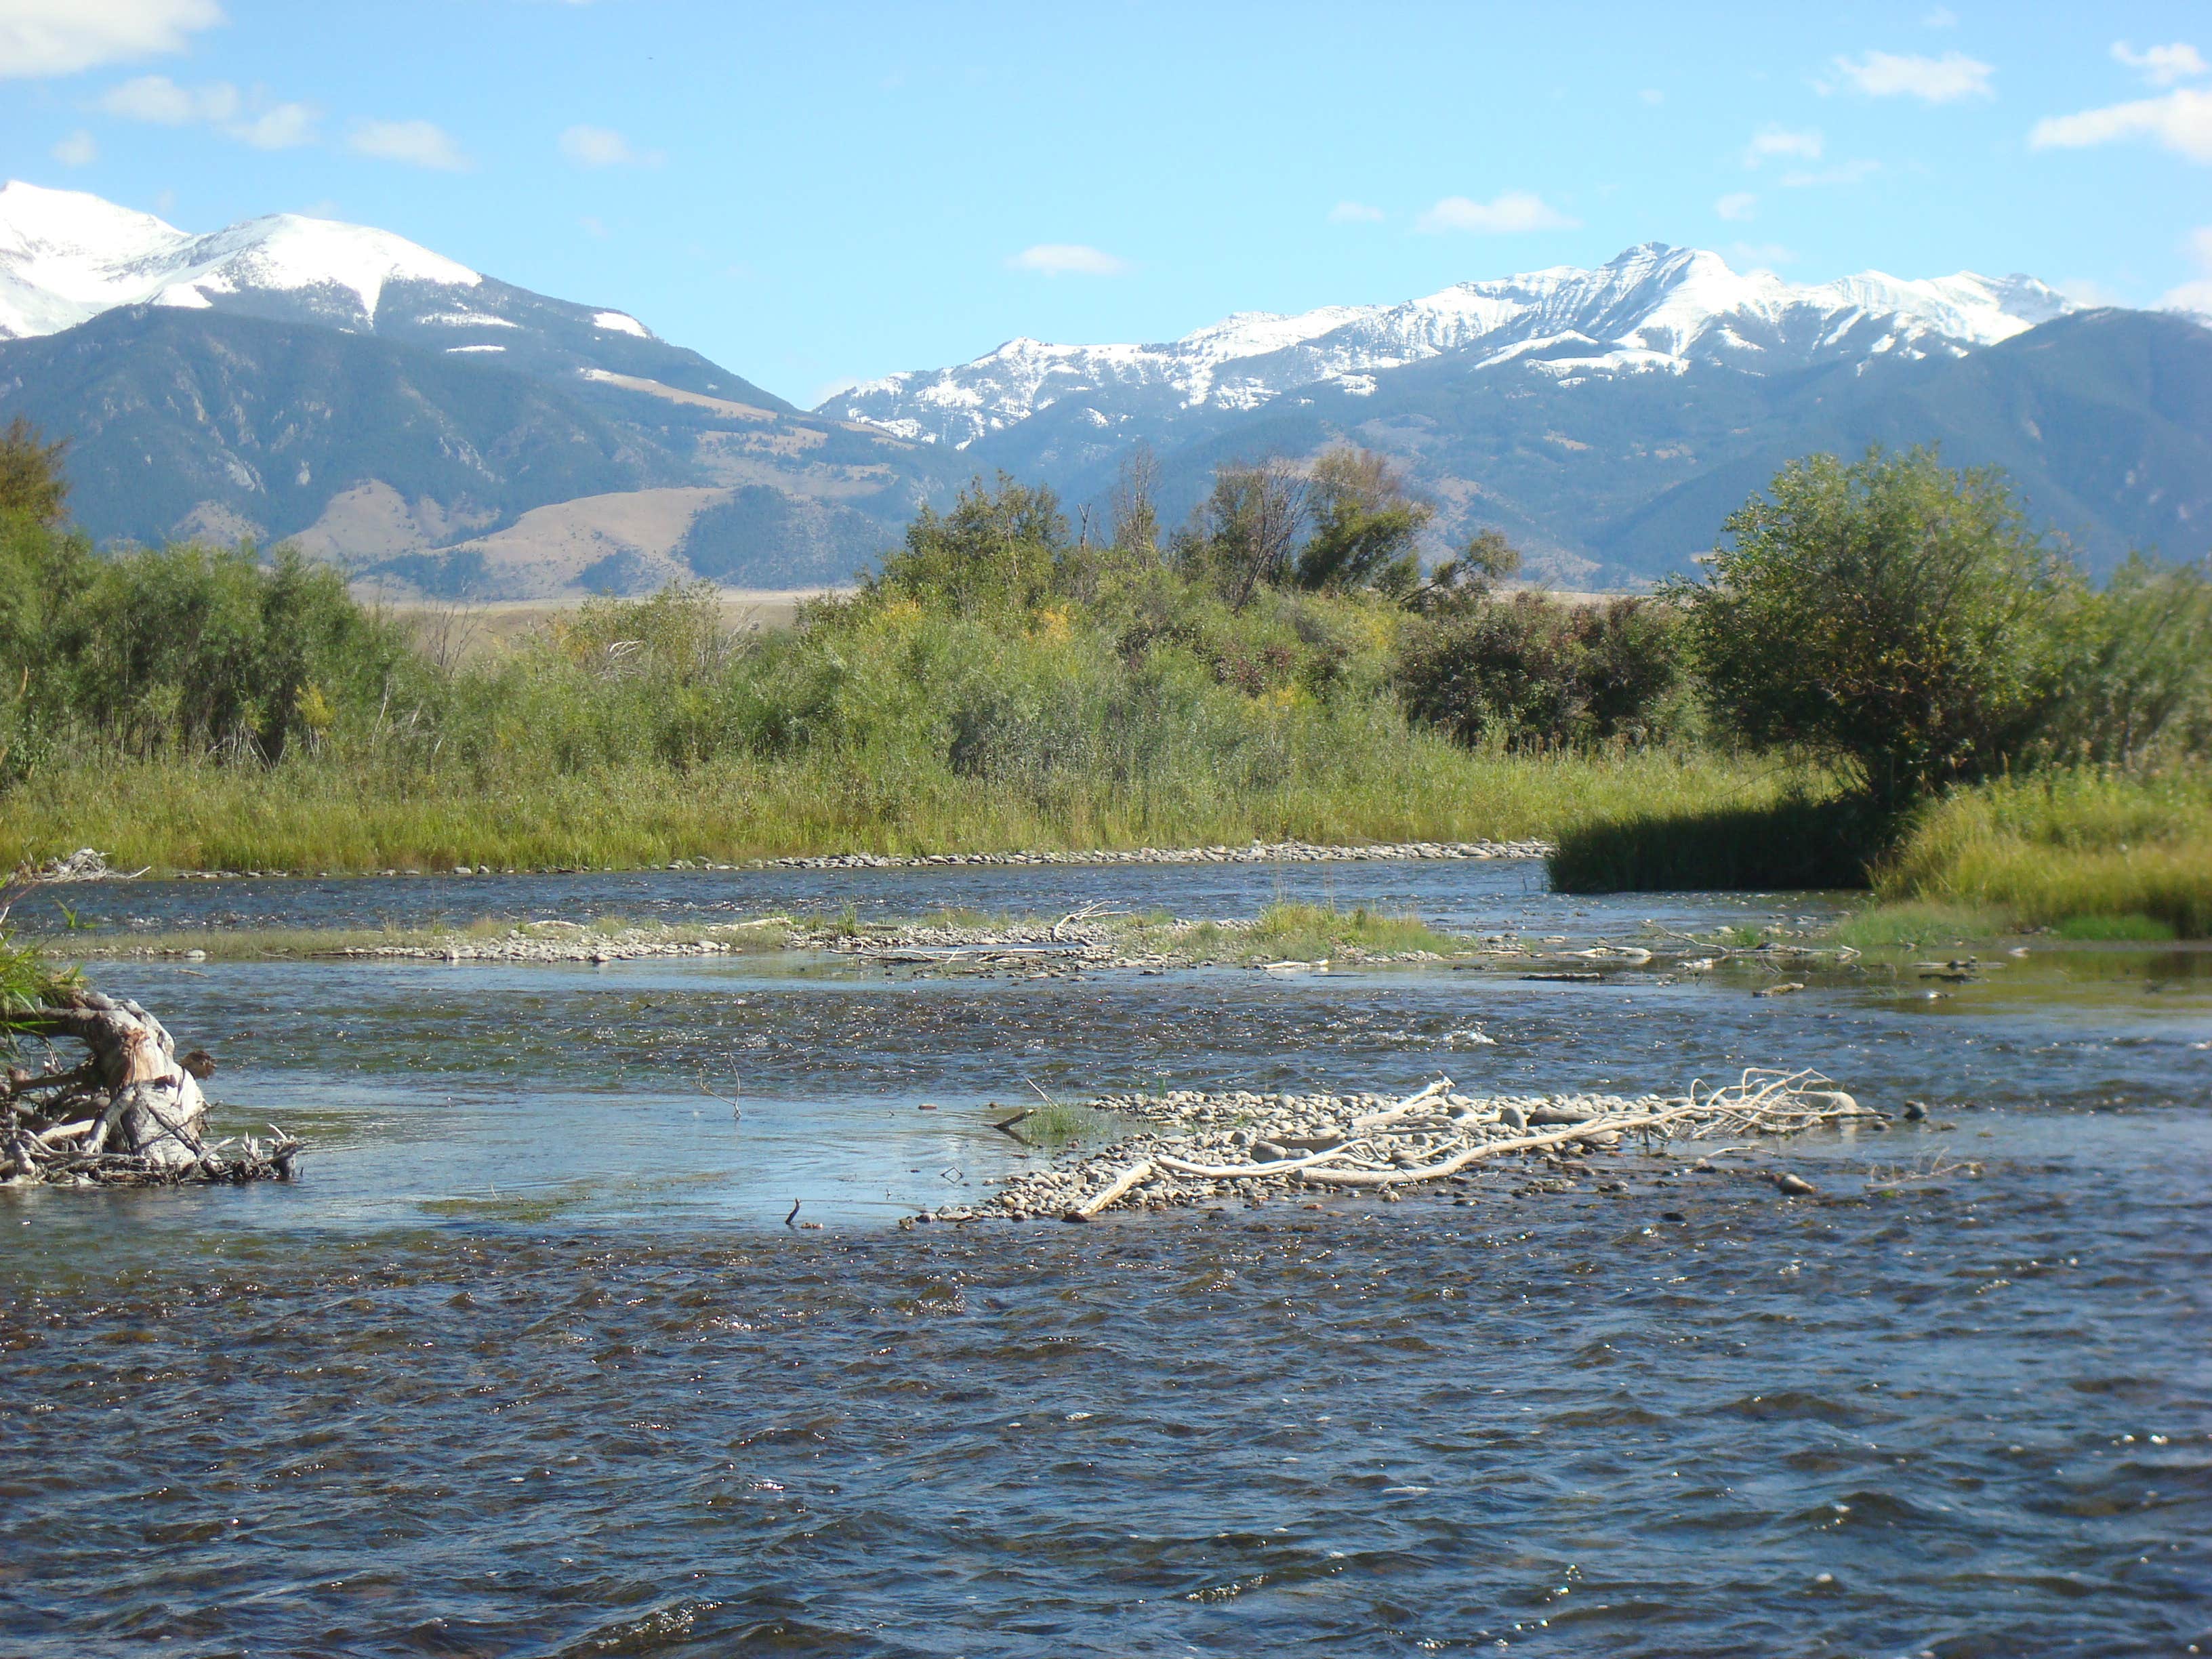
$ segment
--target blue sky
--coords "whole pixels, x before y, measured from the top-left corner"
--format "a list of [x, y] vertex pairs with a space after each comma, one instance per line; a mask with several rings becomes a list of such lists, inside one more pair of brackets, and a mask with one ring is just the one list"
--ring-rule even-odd
[[0, 173], [112, 198], [198, 231], [272, 210], [312, 211], [385, 227], [523, 287], [620, 308], [777, 392], [810, 403], [842, 379], [969, 359], [1011, 337], [1161, 340], [1231, 312], [1401, 300], [1462, 280], [1559, 264], [1593, 264], [1647, 239], [1704, 246], [1808, 281], [1874, 266], [1900, 276], [2024, 270], [2112, 303], [2212, 302], [2212, 15], [2202, 4], [1762, 6], [1095, 3], [1088, 6], [690, 3], [690, 0], [0, 0]]

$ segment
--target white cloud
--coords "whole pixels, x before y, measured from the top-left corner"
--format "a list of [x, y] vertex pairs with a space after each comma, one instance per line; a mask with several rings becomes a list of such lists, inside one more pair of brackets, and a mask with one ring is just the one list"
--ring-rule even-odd
[[1824, 137], [1820, 131], [1814, 130], [1795, 131], [1770, 125], [1754, 135], [1747, 146], [1743, 159], [1746, 167], [1755, 167], [1769, 158], [1788, 158], [1806, 161], [1818, 161], [1824, 153]]
[[2125, 304], [2123, 296], [2102, 283], [2094, 278], [2069, 278], [2054, 282], [2051, 286], [2070, 301], [2084, 307], [2107, 307]]
[[2184, 244], [2205, 276], [2180, 284], [2163, 295], [2160, 303], [2164, 308], [2191, 312], [2212, 319], [2212, 227], [2203, 227], [2193, 231]]
[[1458, 196], [1442, 198], [1417, 220], [1417, 228], [1424, 232], [1462, 231], [1483, 234], [1513, 234], [1575, 228], [1580, 222], [1561, 213], [1529, 191], [1506, 191], [1486, 204]]
[[1382, 222], [1387, 216], [1382, 210], [1354, 201], [1346, 200], [1334, 204], [1327, 216], [1331, 223]]
[[1993, 66], [1952, 51], [1939, 58], [1869, 51], [1857, 61], [1838, 57], [1833, 64], [1849, 85], [1866, 96], [1911, 96], [1933, 105], [1966, 98], [1993, 96]]
[[2138, 73], [2148, 85], [2157, 88], [2170, 87], [2178, 82], [2206, 74], [2209, 66], [2192, 45], [2179, 42], [2151, 46], [2140, 52], [2134, 52], [2126, 41], [2115, 42], [2110, 50], [2113, 59]]
[[1957, 27], [1960, 21], [1956, 14], [1947, 7], [1938, 6], [1923, 15], [1920, 21], [1922, 27], [1932, 29], [1946, 29]]
[[216, 0], [0, 0], [0, 78], [32, 78], [73, 74], [105, 64], [185, 50], [191, 33], [222, 23], [224, 15]]
[[611, 167], [629, 165], [657, 165], [664, 159], [659, 151], [640, 151], [622, 134], [611, 129], [586, 125], [576, 125], [563, 131], [557, 143], [562, 155], [573, 161], [586, 167]]
[[1747, 221], [1754, 217], [1758, 198], [1751, 191], [1729, 193], [1720, 198], [1715, 204], [1714, 211], [1722, 219], [1733, 222]]
[[2091, 147], [2128, 138], [2147, 137], [2192, 161], [2212, 164], [2212, 91], [2179, 87], [2165, 95], [2039, 121], [2030, 133], [2029, 144], [2033, 149], [2073, 149]]
[[235, 116], [240, 104], [237, 89], [228, 82], [217, 82], [190, 89], [163, 76], [145, 76], [109, 88], [97, 101], [97, 107], [105, 112], [132, 120], [171, 126], [228, 121]]
[[292, 149], [315, 143], [319, 112], [305, 103], [280, 103], [242, 116], [246, 102], [232, 83], [218, 82], [189, 88], [160, 75], [138, 77], [111, 88], [100, 98], [96, 106], [106, 113], [125, 118], [167, 126], [207, 125], [239, 141], [263, 149]]
[[247, 121], [226, 127], [230, 135], [257, 149], [272, 150], [298, 148], [318, 142], [314, 128], [320, 115], [311, 106], [293, 102], [276, 105]]
[[57, 143], [50, 151], [53, 159], [64, 166], [79, 167], [88, 165], [96, 161], [100, 153], [97, 141], [89, 131], [79, 130]]
[[1044, 244], [1030, 246], [1006, 261], [1009, 268], [1050, 276], [1075, 275], [1109, 276], [1123, 274], [1131, 268], [1127, 261], [1088, 245]]
[[1863, 182], [1881, 171], [1881, 164], [1875, 160], [1860, 158], [1817, 170], [1797, 170], [1782, 175], [1778, 182], [1786, 188], [1802, 188], [1851, 185]]
[[438, 170], [465, 171], [471, 165], [451, 137], [432, 122], [419, 119], [394, 121], [368, 120], [356, 122], [348, 137], [348, 147], [357, 154]]

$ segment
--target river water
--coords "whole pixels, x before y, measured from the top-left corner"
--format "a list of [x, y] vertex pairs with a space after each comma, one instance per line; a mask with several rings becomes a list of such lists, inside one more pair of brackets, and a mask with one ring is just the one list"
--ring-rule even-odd
[[[1897, 961], [1807, 975], [1803, 994], [1759, 999], [1766, 969], [1565, 983], [1435, 967], [1284, 977], [1230, 970], [981, 979], [799, 957], [524, 967], [411, 963], [109, 963], [98, 971], [222, 1060], [212, 1089], [226, 1133], [276, 1121], [309, 1145], [300, 1182], [231, 1191], [0, 1194], [0, 1654], [448, 1655], [1534, 1653], [1971, 1656], [2212, 1652], [2211, 957], [2189, 950], [2043, 949], [1955, 984]], [[993, 1104], [1144, 1087], [1411, 1089], [1443, 1070], [1468, 1092], [1673, 1089], [1765, 1063], [1821, 1066], [1874, 1105], [1933, 1104], [1924, 1122], [1792, 1141], [1781, 1156], [1820, 1195], [1650, 1159], [1540, 1195], [1504, 1170], [1465, 1194], [1057, 1223], [893, 1229], [894, 1218], [974, 1199], [1039, 1152], [992, 1130]], [[707, 920], [766, 913], [1054, 912], [1091, 899], [1229, 917], [1283, 896], [1410, 910], [1457, 929], [1579, 943], [1671, 929], [1817, 922], [1834, 907], [1799, 895], [1565, 899], [1529, 864], [951, 869], [114, 886], [66, 895], [88, 926], [345, 925], [496, 915]]]

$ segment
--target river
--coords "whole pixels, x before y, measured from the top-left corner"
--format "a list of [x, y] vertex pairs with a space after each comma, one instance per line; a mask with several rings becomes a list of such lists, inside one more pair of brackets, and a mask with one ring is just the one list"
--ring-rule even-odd
[[[2035, 943], [1958, 983], [1890, 961], [1808, 975], [1803, 994], [1759, 999], [1760, 969], [1555, 983], [1431, 965], [1287, 977], [1224, 969], [991, 980], [801, 955], [525, 967], [409, 962], [110, 963], [97, 971], [222, 1060], [211, 1089], [226, 1133], [276, 1121], [308, 1144], [301, 1181], [240, 1190], [0, 1193], [0, 1652], [310, 1655], [1427, 1653], [2002, 1656], [2212, 1651], [2212, 956]], [[1930, 1102], [1924, 1121], [1791, 1142], [1784, 1159], [1819, 1194], [1665, 1166], [1536, 1195], [1504, 1172], [1470, 1194], [899, 1231], [896, 1218], [970, 1200], [1045, 1151], [993, 1132], [991, 1104], [1163, 1086], [1410, 1090], [1443, 1070], [1466, 1092], [1672, 1089], [1762, 1063], [1820, 1066], [1875, 1106]], [[1670, 929], [1818, 924], [1835, 905], [1802, 896], [1555, 897], [1534, 865], [1029, 867], [111, 885], [61, 895], [90, 927], [356, 926], [493, 915], [713, 920], [767, 913], [1055, 912], [1092, 899], [1231, 917], [1283, 897], [1410, 910], [1455, 930], [1581, 943]]]

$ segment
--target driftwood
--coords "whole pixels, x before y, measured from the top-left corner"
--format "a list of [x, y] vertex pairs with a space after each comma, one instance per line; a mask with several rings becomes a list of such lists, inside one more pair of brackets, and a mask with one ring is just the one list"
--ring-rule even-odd
[[299, 1143], [272, 1126], [270, 1142], [251, 1136], [210, 1144], [205, 1139], [207, 1105], [199, 1084], [214, 1063], [198, 1050], [179, 1057], [168, 1030], [137, 1003], [73, 985], [61, 989], [33, 1012], [11, 1021], [20, 1034], [81, 1042], [88, 1055], [78, 1066], [34, 1074], [18, 1066], [0, 1083], [0, 1178], [15, 1183], [140, 1186], [292, 1177]]
[[[1781, 1136], [1846, 1118], [1880, 1119], [1819, 1073], [1748, 1070], [1734, 1084], [1708, 1091], [1694, 1082], [1685, 1097], [1606, 1101], [1595, 1107], [1468, 1101], [1453, 1095], [1451, 1080], [1442, 1078], [1387, 1109], [1348, 1116], [1319, 1133], [1284, 1128], [1145, 1139], [1105, 1151], [1069, 1170], [1014, 1177], [995, 1206], [1005, 1214], [1060, 1213], [1071, 1220], [1088, 1220], [1124, 1202], [1147, 1207], [1210, 1200], [1222, 1184], [1251, 1182], [1255, 1192], [1268, 1188], [1389, 1188], [1443, 1179], [1489, 1159], [1584, 1145], [1602, 1148], [1619, 1146], [1625, 1138], [1704, 1139], [1715, 1135]], [[1228, 1161], [1232, 1149], [1243, 1151], [1249, 1161]], [[1782, 1188], [1792, 1194], [1812, 1190], [1802, 1183]]]

